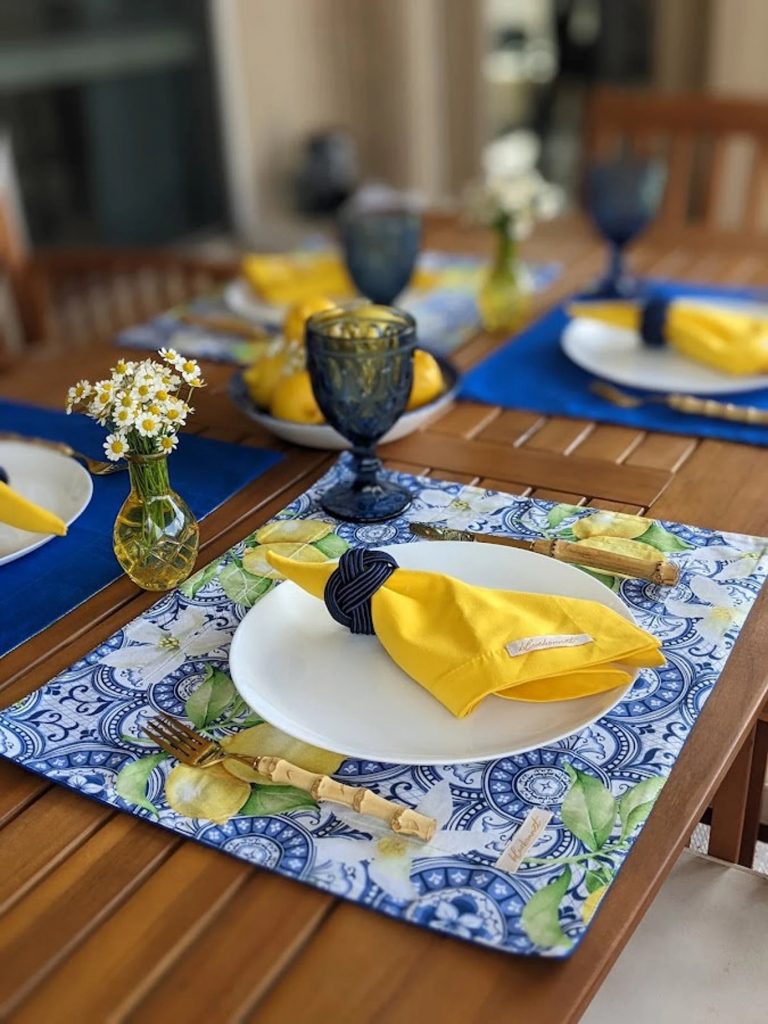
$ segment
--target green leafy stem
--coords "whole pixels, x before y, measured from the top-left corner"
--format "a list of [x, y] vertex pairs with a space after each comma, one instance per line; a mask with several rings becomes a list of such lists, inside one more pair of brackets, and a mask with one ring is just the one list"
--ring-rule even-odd
[[[618, 800], [598, 778], [566, 764], [570, 785], [561, 805], [560, 815], [565, 828], [588, 848], [581, 854], [558, 857], [525, 858], [525, 865], [563, 868], [562, 872], [530, 898], [521, 916], [521, 923], [532, 942], [545, 948], [570, 944], [561, 926], [561, 905], [571, 885], [571, 865], [589, 864], [584, 881], [589, 894], [609, 885], [614, 875], [612, 858], [629, 847], [633, 833], [647, 818], [664, 783], [660, 777], [648, 778], [629, 788]], [[611, 840], [618, 826], [620, 836]]]

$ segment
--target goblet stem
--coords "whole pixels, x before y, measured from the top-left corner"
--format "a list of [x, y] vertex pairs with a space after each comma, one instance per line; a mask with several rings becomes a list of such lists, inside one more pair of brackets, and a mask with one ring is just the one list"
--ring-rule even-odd
[[606, 279], [608, 284], [613, 286], [614, 290], [618, 292], [620, 283], [624, 276], [625, 271], [624, 248], [623, 244], [612, 243], [610, 247], [608, 265]]
[[372, 446], [353, 446], [352, 453], [354, 460], [354, 485], [355, 489], [373, 486], [377, 481], [378, 474], [382, 467], [381, 460], [376, 456]]

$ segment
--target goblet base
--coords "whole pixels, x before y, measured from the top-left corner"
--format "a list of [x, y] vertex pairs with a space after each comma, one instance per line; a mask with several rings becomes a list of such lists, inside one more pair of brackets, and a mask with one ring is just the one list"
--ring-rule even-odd
[[353, 484], [340, 484], [330, 489], [321, 496], [320, 503], [323, 509], [335, 517], [344, 521], [363, 523], [379, 522], [398, 516], [410, 506], [412, 498], [409, 492], [399, 485], [386, 481], [379, 480], [374, 483], [357, 486]]
[[629, 299], [641, 297], [645, 290], [645, 283], [639, 278], [627, 274], [617, 278], [603, 277], [596, 281], [582, 293], [586, 297], [593, 299]]

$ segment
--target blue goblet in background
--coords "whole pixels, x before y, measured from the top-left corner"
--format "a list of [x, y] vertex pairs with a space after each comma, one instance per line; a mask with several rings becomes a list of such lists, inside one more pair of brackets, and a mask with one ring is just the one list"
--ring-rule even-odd
[[315, 397], [328, 423], [352, 444], [353, 479], [330, 489], [321, 496], [321, 507], [338, 519], [361, 523], [381, 521], [397, 516], [411, 504], [411, 495], [405, 488], [385, 478], [379, 458], [375, 455], [375, 445], [405, 410], [413, 380], [413, 354], [416, 343], [415, 322], [409, 314], [396, 309], [365, 306], [320, 312], [309, 319], [306, 326], [307, 364]]
[[626, 273], [624, 252], [626, 245], [640, 234], [657, 215], [666, 183], [666, 166], [662, 160], [624, 155], [618, 159], [597, 163], [588, 169], [586, 185], [587, 209], [600, 234], [607, 240], [610, 246], [608, 266], [605, 274], [590, 291], [592, 296], [609, 298], [630, 297], [639, 292], [639, 281]]
[[338, 229], [348, 271], [359, 291], [374, 303], [391, 305], [407, 285], [413, 273], [421, 244], [421, 218], [415, 211], [404, 209], [367, 209], [349, 206], [339, 214]]

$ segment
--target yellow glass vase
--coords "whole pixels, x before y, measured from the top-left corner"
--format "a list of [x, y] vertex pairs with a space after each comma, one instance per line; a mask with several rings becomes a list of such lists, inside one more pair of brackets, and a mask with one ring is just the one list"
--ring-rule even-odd
[[189, 576], [194, 568], [198, 551], [199, 529], [197, 521], [185, 502], [170, 486], [166, 456], [161, 454], [145, 455], [134, 454], [127, 457], [131, 490], [119, 512], [113, 528], [113, 545], [116, 558], [129, 577], [143, 589], [151, 591], [166, 591], [177, 585]]
[[477, 301], [483, 327], [489, 331], [518, 330], [530, 316], [531, 302], [528, 275], [519, 257], [518, 247], [509, 217], [503, 216], [494, 224], [497, 240], [495, 256], [478, 294]]

